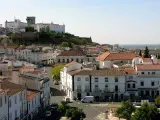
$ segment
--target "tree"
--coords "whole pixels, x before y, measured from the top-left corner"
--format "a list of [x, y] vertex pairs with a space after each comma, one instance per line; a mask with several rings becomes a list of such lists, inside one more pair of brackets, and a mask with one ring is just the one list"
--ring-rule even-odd
[[159, 116], [159, 112], [156, 106], [154, 105], [149, 105], [148, 103], [144, 103], [140, 108], [136, 109], [136, 110], [133, 116], [132, 115], [132, 120], [156, 120], [157, 116]]
[[71, 118], [71, 120], [78, 120], [83, 119], [87, 116], [86, 115], [83, 111], [82, 109], [72, 108], [68, 109], [67, 110], [65, 116], [69, 118]]
[[69, 107], [67, 103], [68, 102], [62, 101], [61, 102], [61, 103], [58, 108], [58, 111], [62, 113], [63, 114], [65, 114], [67, 110], [68, 108], [69, 110]]
[[146, 46], [144, 53], [144, 58], [150, 58], [149, 51], [148, 47]]
[[25, 28], [25, 32], [34, 32], [34, 30], [35, 32], [34, 27], [30, 26], [26, 26]]
[[60, 70], [65, 66], [63, 65], [59, 65], [55, 66], [53, 69], [52, 67], [52, 71], [53, 79], [58, 80], [60, 80]]
[[155, 103], [158, 108], [160, 105], [160, 96], [159, 96], [155, 99]]
[[143, 56], [142, 55], [141, 49], [139, 52], [139, 56]]
[[62, 42], [61, 45], [63, 47], [69, 47], [69, 46], [68, 42]]
[[117, 109], [115, 113], [117, 117], [122, 118], [126, 118], [124, 119], [130, 120], [131, 118], [132, 113], [135, 111], [135, 107], [133, 105], [130, 100], [127, 100], [125, 103], [124, 101], [120, 104], [122, 105], [118, 108]]

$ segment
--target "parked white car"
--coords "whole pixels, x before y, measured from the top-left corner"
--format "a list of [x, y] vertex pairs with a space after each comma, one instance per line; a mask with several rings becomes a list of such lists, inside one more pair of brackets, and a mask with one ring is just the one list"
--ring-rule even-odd
[[88, 103], [91, 102], [89, 103], [94, 102], [94, 96], [86, 96], [80, 100], [82, 101], [81, 102]]

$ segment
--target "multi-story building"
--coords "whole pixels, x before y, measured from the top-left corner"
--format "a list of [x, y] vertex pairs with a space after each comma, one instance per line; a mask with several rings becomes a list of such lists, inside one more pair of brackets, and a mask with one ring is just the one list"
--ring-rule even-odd
[[14, 81], [13, 81], [14, 83], [26, 86], [27, 89], [30, 89], [40, 91], [41, 96], [40, 99], [42, 108], [44, 108], [48, 106], [49, 104], [50, 106], [50, 81], [48, 77], [48, 75], [45, 71], [37, 70], [32, 71], [34, 70], [32, 69], [27, 69], [27, 72], [23, 71], [23, 73], [18, 71], [13, 71], [15, 72], [14, 74], [14, 78], [18, 78]]
[[67, 64], [61, 72], [61, 80], [62, 84], [61, 89], [65, 91], [66, 91], [67, 97], [68, 95], [71, 99], [78, 98], [80, 99], [85, 96], [92, 95], [96, 97], [94, 98], [101, 99], [107, 99], [112, 98], [110, 99], [115, 99], [120, 100], [118, 99], [123, 99], [125, 92], [125, 76], [124, 72], [117, 69], [99, 70], [94, 70], [82, 68], [82, 65], [78, 63], [74, 62], [70, 62], [72, 63]]
[[[150, 58], [145, 58], [137, 57], [133, 58], [133, 61], [130, 60], [130, 67], [125, 68], [121, 67], [111, 68], [110, 66], [106, 70], [105, 66], [109, 66], [110, 63], [108, 62], [105, 64], [99, 64], [102, 66], [101, 69], [94, 69], [83, 68], [82, 65], [74, 61], [70, 63], [65, 65], [64, 69], [60, 72], [61, 82], [62, 82], [61, 89], [65, 91], [67, 95], [68, 96], [72, 99], [77, 98], [81, 98], [85, 96], [91, 95], [97, 97], [95, 98], [104, 99], [111, 99], [118, 100], [131, 98], [132, 100], [145, 99], [154, 100], [159, 94], [160, 96], [160, 86], [159, 88], [160, 80], [160, 65], [154, 55]], [[130, 57], [123, 59], [128, 61]], [[117, 60], [122, 60], [122, 57]]]
[[35, 28], [39, 33], [41, 29], [42, 31], [42, 29], [47, 30], [47, 29], [53, 31], [63, 33], [65, 33], [65, 25], [64, 24], [62, 25], [51, 23], [37, 23], [36, 25], [35, 23]]
[[0, 81], [0, 120], [8, 120], [8, 97], [7, 92], [10, 90], [6, 89], [2, 89], [1, 82], [3, 81]]
[[62, 25], [51, 23], [35, 23], [35, 19], [37, 18], [33, 17], [27, 17], [27, 23], [23, 22], [22, 22], [18, 19], [13, 20], [15, 21], [9, 21], [8, 23], [7, 19], [5, 23], [5, 28], [8, 28], [12, 30], [12, 32], [16, 33], [15, 32], [25, 31], [25, 27], [27, 26], [31, 26], [35, 28], [34, 29], [38, 31], [39, 33], [41, 29], [45, 30], [49, 30], [62, 33], [65, 33], [65, 26], [64, 24]]
[[38, 64], [42, 64], [46, 65], [49, 64], [53, 64], [56, 60], [56, 56], [60, 53], [55, 50], [51, 49], [44, 49], [43, 51], [43, 48], [37, 50], [33, 50], [34, 48], [31, 49], [27, 49], [17, 50], [16, 53], [16, 59], [20, 60], [24, 60], [32, 63]]
[[97, 59], [99, 62], [99, 68], [103, 69], [105, 68], [109, 68], [113, 67], [113, 64], [122, 64], [120, 65], [125, 64], [131, 64], [133, 59], [137, 56], [138, 56], [136, 53], [132, 52], [126, 52], [112, 53], [106, 52], [97, 57]]
[[28, 112], [28, 118], [27, 116], [28, 120], [30, 120], [34, 118], [34, 116], [36, 116], [39, 111], [41, 106], [40, 103], [40, 91], [33, 90], [29, 89], [28, 91], [27, 89], [27, 106], [28, 110], [27, 108]]
[[[26, 117], [27, 113], [27, 104], [26, 95], [27, 91], [26, 88], [21, 85], [16, 84], [11, 82], [8, 80], [7, 80], [4, 78], [1, 83], [1, 88], [4, 89], [8, 89], [9, 91], [7, 92], [8, 98], [8, 105], [7, 109], [8, 109], [9, 120], [18, 119], [24, 119]], [[7, 100], [6, 101], [7, 103]]]
[[22, 29], [26, 29], [25, 28], [27, 25], [27, 23], [22, 22], [18, 19], [13, 20], [15, 21], [9, 21], [8, 23], [7, 19], [5, 23], [5, 28], [13, 29], [12, 30], [12, 32], [18, 32]]
[[82, 63], [87, 61], [88, 62], [94, 62], [95, 61], [95, 57], [90, 57], [86, 56], [83, 52], [74, 50], [69, 50], [71, 51], [64, 51], [59, 54], [56, 59], [57, 63], [69, 63], [73, 61], [75, 61], [79, 63]]

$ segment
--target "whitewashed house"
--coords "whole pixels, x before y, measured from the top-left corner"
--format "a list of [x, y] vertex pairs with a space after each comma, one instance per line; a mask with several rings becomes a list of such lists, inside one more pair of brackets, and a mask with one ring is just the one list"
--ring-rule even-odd
[[88, 62], [94, 62], [95, 61], [95, 57], [87, 57], [83, 52], [75, 50], [71, 50], [69, 51], [64, 51], [59, 54], [56, 58], [56, 62], [59, 63], [69, 63], [73, 61], [75, 61], [79, 63]]
[[0, 120], [8, 120], [8, 97], [7, 92], [10, 90], [6, 89], [2, 89], [1, 82], [3, 81], [0, 81]]
[[122, 52], [112, 53], [106, 52], [97, 57], [97, 61], [99, 61], [99, 67], [100, 69], [109, 68], [113, 67], [114, 64], [132, 64], [133, 57], [134, 59], [137, 55], [136, 53], [132, 52]]
[[45, 108], [49, 105], [50, 105], [50, 81], [48, 77], [48, 75], [45, 71], [39, 70], [34, 70], [36, 71], [32, 71], [24, 72], [24, 73], [19, 75], [19, 79], [17, 80], [17, 84], [25, 85], [28, 89], [37, 90], [37, 91], [41, 91], [41, 105], [44, 109]]
[[34, 116], [36, 116], [39, 111], [40, 107], [41, 107], [40, 102], [40, 91], [39, 91], [28, 89], [27, 92], [27, 103], [28, 117], [27, 116], [28, 120], [30, 120], [34, 118]]
[[125, 75], [123, 71], [117, 69], [99, 70], [94, 70], [90, 69], [82, 68], [82, 65], [73, 61], [74, 62], [68, 63], [70, 64], [65, 65], [64, 69], [61, 72], [61, 83], [62, 81], [61, 89], [65, 91], [67, 95], [68, 96], [72, 99], [78, 98], [79, 99], [83, 98], [85, 96], [91, 95], [95, 97], [97, 99], [112, 99], [119, 100], [123, 99], [125, 92]]
[[160, 84], [160, 64], [150, 64], [146, 65], [142, 64], [141, 65], [137, 65], [136, 67], [137, 75], [137, 85], [139, 93], [139, 94], [142, 98], [145, 97], [152, 98], [152, 99], [160, 95], [160, 86], [159, 88]]
[[24, 119], [26, 117], [27, 113], [27, 102], [26, 95], [27, 91], [26, 88], [21, 85], [16, 84], [9, 81], [5, 79], [3, 79], [1, 85], [2, 89], [8, 89], [9, 91], [7, 92], [8, 98], [8, 107], [9, 105], [8, 109], [9, 115], [8, 113], [9, 117], [9, 120], [22, 119]]

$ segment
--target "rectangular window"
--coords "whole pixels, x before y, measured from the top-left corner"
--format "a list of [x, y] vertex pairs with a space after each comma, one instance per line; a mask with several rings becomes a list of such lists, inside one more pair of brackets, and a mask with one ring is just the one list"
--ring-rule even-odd
[[144, 86], [144, 82], [142, 80], [140, 83], [141, 86]]
[[34, 98], [32, 101], [32, 107], [34, 107]]
[[95, 82], [98, 82], [98, 78], [95, 78]]
[[9, 98], [9, 109], [11, 106], [11, 100]]
[[108, 82], [108, 78], [106, 76], [105, 78], [105, 82]]
[[155, 84], [152, 80], [151, 85], [152, 86], [156, 85]]
[[21, 103], [22, 99], [22, 93], [20, 93], [19, 96], [19, 100]]
[[118, 90], [118, 86], [116, 84], [115, 89], [116, 93]]
[[28, 109], [30, 110], [30, 102], [28, 105]]
[[155, 74], [155, 72], [152, 72], [152, 74]]
[[141, 72], [141, 74], [144, 74], [144, 72]]
[[17, 104], [17, 96], [15, 94], [15, 104]]
[[118, 77], [115, 77], [115, 82], [118, 82]]
[[7, 102], [7, 96], [5, 94], [5, 105]]
[[130, 84], [127, 84], [127, 88], [130, 88]]
[[133, 84], [133, 88], [135, 88], [135, 84]]
[[105, 88], [108, 88], [108, 85], [106, 83]]
[[147, 73], [150, 74], [150, 72]]
[[0, 98], [0, 107], [2, 107], [2, 98]]

